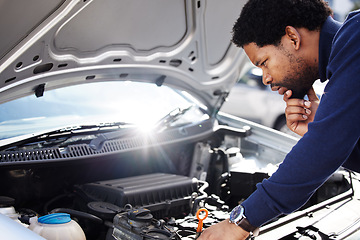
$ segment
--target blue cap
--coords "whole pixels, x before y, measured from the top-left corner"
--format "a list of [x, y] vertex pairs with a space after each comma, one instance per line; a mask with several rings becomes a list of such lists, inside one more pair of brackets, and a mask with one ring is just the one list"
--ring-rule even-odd
[[47, 224], [62, 224], [67, 223], [71, 221], [70, 214], [64, 213], [54, 213], [52, 214], [46, 215], [38, 218], [38, 222], [40, 223]]

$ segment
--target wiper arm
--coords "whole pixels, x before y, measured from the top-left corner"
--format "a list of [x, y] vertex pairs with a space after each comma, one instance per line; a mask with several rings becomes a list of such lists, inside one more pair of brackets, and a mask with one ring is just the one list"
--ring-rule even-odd
[[123, 137], [130, 134], [129, 133], [129, 132], [133, 133], [134, 130], [133, 129], [129, 130], [125, 130], [125, 129], [119, 132], [109, 132], [101, 134], [99, 134], [94, 140], [93, 138], [89, 144], [89, 147], [94, 150], [97, 151], [101, 149], [105, 141]]
[[179, 119], [194, 106], [192, 105], [188, 106], [190, 107], [184, 108], [176, 108], [170, 112], [158, 121], [155, 125], [155, 129], [158, 129], [163, 130], [167, 128], [173, 123], [177, 121]]

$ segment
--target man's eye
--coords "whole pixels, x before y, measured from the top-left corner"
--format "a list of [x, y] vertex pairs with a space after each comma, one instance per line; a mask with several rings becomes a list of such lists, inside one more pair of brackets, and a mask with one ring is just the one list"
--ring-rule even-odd
[[265, 60], [265, 61], [261, 63], [261, 67], [262, 66], [266, 67], [267, 65], [267, 60]]

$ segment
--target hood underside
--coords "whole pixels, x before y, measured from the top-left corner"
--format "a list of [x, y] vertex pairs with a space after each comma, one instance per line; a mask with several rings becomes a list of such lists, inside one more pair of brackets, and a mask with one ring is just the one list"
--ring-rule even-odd
[[0, 103], [31, 94], [41, 95], [43, 91], [93, 81], [130, 81], [151, 82], [160, 86], [164, 84], [190, 92], [211, 109], [217, 109], [230, 89], [237, 80], [245, 54], [230, 43], [232, 26], [242, 8], [244, 1], [232, 0], [227, 1], [207, 0], [159, 0], [147, 1], [119, 0], [73, 0], [66, 1], [54, 0], [50, 1], [32, 0], [31, 4], [25, 1], [0, 1], [0, 30], [3, 34], [0, 44]]

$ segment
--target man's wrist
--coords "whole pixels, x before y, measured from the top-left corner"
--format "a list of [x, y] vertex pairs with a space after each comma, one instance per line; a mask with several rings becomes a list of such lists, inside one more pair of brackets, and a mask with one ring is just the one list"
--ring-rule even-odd
[[238, 205], [231, 211], [230, 216], [229, 222], [234, 224], [234, 225], [239, 227], [244, 231], [248, 233], [252, 236], [258, 236], [259, 234], [259, 228], [255, 226], [251, 225], [251, 224], [247, 219], [244, 212], [245, 211], [243, 207], [240, 205]]
[[240, 227], [235, 224], [233, 224], [229, 219], [228, 224], [230, 224], [232, 229], [234, 229], [233, 231], [235, 235], [240, 237], [242, 239], [246, 239], [250, 236], [250, 232], [247, 231]]

